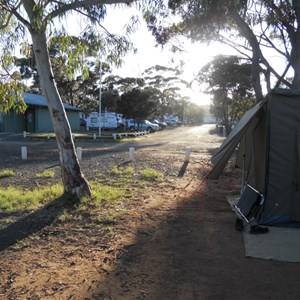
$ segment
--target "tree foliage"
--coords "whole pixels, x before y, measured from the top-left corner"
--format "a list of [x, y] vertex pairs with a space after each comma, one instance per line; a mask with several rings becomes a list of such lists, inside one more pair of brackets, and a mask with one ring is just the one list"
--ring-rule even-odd
[[180, 113], [178, 111], [178, 106], [180, 101], [184, 100], [182, 96], [182, 91], [189, 87], [189, 82], [181, 78], [182, 72], [179, 68], [175, 68], [167, 67], [159, 65], [156, 65], [146, 70], [145, 70], [143, 79], [144, 79], [146, 85], [148, 85], [158, 90], [160, 95], [159, 98], [159, 109], [157, 109], [157, 116], [161, 116], [161, 120], [167, 114], [172, 114], [172, 113], [180, 114], [182, 119], [182, 109]]
[[157, 114], [157, 110], [159, 106], [159, 98], [160, 92], [155, 88], [151, 87], [147, 87], [143, 89], [136, 88], [132, 89], [132, 90], [122, 94], [120, 99], [118, 105], [119, 112], [123, 113], [124, 116], [129, 119], [141, 120], [153, 117]]
[[254, 92], [251, 80], [251, 64], [243, 62], [243, 60], [235, 56], [223, 56], [221, 55], [216, 57], [209, 63], [202, 68], [198, 75], [198, 79], [201, 83], [205, 83], [207, 87], [207, 92], [213, 96], [211, 110], [214, 116], [225, 126], [227, 133], [231, 132], [232, 125], [236, 123], [241, 117], [255, 102]]
[[[300, 2], [295, 0], [281, 1], [259, 0], [192, 0], [169, 0], [168, 5], [168, 10], [161, 10], [161, 13], [145, 14], [149, 26], [159, 43], [164, 44], [171, 40], [174, 36], [183, 35], [189, 37], [192, 41], [211, 42], [220, 42], [230, 46], [240, 54], [251, 60], [252, 66], [251, 71], [252, 83], [256, 94], [257, 102], [263, 99], [262, 78], [264, 78], [267, 90], [282, 85], [287, 87], [300, 88], [300, 49], [299, 45], [300, 35], [299, 23], [300, 19]], [[275, 55], [280, 57], [285, 64], [285, 68], [279, 68], [279, 64], [275, 64], [269, 59]], [[287, 71], [291, 66], [294, 72], [292, 84], [289, 80]], [[176, 21], [170, 25], [170, 14], [176, 16]]]
[[[69, 194], [80, 197], [91, 192], [89, 184], [82, 174], [77, 157], [70, 127], [59, 91], [56, 84], [49, 53], [50, 49], [49, 39], [55, 38], [54, 42], [65, 52], [68, 54], [63, 58], [67, 66], [66, 70], [67, 78], [71, 79], [73, 71], [83, 70], [82, 75], [88, 74], [82, 63], [85, 56], [101, 54], [117, 64], [121, 62], [120, 57], [133, 46], [124, 35], [120, 37], [109, 33], [101, 24], [106, 14], [107, 9], [106, 5], [123, 4], [129, 5], [131, 0], [87, 0], [77, 1], [71, 0], [49, 1], [22, 0], [18, 1], [10, 0], [0, 0], [0, 42], [5, 47], [1, 49], [1, 57], [7, 57], [6, 63], [10, 60], [15, 47], [19, 45], [21, 41], [31, 41], [32, 47], [23, 47], [34, 53], [34, 69], [36, 66], [39, 83], [46, 99], [56, 136], [59, 153], [64, 191]], [[69, 37], [66, 29], [61, 21], [70, 14], [83, 16], [87, 25], [79, 38]], [[127, 33], [131, 31], [136, 22], [133, 18], [127, 29]], [[0, 87], [3, 91], [7, 90], [7, 81], [2, 80]], [[11, 101], [1, 99], [2, 104]]]
[[183, 121], [187, 124], [202, 124], [204, 119], [205, 111], [203, 107], [191, 102], [185, 103], [186, 106], [185, 107]]

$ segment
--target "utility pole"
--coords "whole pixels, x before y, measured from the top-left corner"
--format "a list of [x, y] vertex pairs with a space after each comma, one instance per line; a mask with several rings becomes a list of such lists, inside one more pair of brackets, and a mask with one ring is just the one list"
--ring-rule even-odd
[[102, 83], [102, 63], [101, 58], [100, 56], [99, 69], [99, 137], [101, 137], [101, 101], [102, 93], [101, 95]]

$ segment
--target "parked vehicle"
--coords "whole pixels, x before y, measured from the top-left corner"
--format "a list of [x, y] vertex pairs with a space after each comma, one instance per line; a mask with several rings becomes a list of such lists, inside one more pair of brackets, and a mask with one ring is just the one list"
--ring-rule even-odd
[[84, 118], [80, 118], [80, 126], [86, 126], [86, 120]]
[[130, 119], [126, 121], [126, 127], [130, 130], [132, 131], [137, 130], [145, 130], [151, 132], [153, 132], [159, 130], [159, 126], [156, 124], [151, 123], [150, 121], [146, 120], [137, 121], [132, 119]]
[[94, 128], [99, 128], [99, 126], [104, 129], [117, 129], [118, 127], [118, 121], [115, 113], [102, 113], [100, 118], [98, 112], [93, 112], [87, 117], [86, 121], [86, 125], [87, 129]]
[[154, 124], [156, 124], [161, 128], [159, 129], [163, 129], [167, 127], [167, 123], [166, 122], [162, 122], [155, 119], [151, 122]]
[[171, 115], [167, 116], [165, 116], [164, 119], [165, 122], [169, 125], [177, 126], [182, 124], [182, 123], [179, 119], [178, 117]]

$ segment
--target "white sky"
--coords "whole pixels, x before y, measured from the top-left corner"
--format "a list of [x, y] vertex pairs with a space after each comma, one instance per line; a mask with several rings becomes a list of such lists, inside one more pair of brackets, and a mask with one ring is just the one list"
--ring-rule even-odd
[[[224, 46], [192, 44], [187, 41], [183, 45], [186, 51], [181, 54], [175, 54], [169, 51], [168, 50], [168, 45], [162, 50], [160, 46], [155, 47], [155, 39], [147, 29], [145, 24], [142, 19], [137, 30], [130, 37], [137, 50], [137, 54], [128, 54], [124, 59], [124, 65], [120, 68], [113, 68], [113, 74], [125, 77], [137, 77], [142, 75], [144, 70], [156, 65], [160, 65], [168, 67], [174, 67], [173, 61], [178, 64], [181, 59], [185, 62], [183, 79], [191, 81], [204, 65], [210, 61], [215, 55], [232, 53], [232, 50], [227, 48]], [[124, 33], [124, 27], [128, 22], [130, 18], [133, 14], [138, 14], [136, 9], [127, 10], [120, 9], [110, 9], [107, 16], [102, 24], [110, 33], [119, 34]], [[206, 105], [210, 103], [210, 96], [202, 93], [199, 89], [194, 88], [194, 90], [187, 90], [182, 93], [182, 96], [189, 96], [192, 101], [200, 105]], [[76, 29], [75, 24], [69, 25], [69, 29]]]

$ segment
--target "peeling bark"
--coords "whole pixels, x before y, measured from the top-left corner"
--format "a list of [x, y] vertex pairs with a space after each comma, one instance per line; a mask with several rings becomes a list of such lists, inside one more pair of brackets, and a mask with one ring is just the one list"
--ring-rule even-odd
[[74, 142], [73, 142], [71, 130], [64, 107], [55, 83], [50, 62], [46, 39], [45, 31], [40, 30], [37, 32], [31, 32], [34, 53], [35, 55], [38, 73], [40, 77], [41, 87], [46, 98], [49, 110], [52, 120], [58, 146], [62, 177], [63, 184], [65, 193], [80, 197], [84, 195], [90, 195], [91, 193], [90, 187], [87, 181], [81, 171], [79, 162], [76, 154]]

